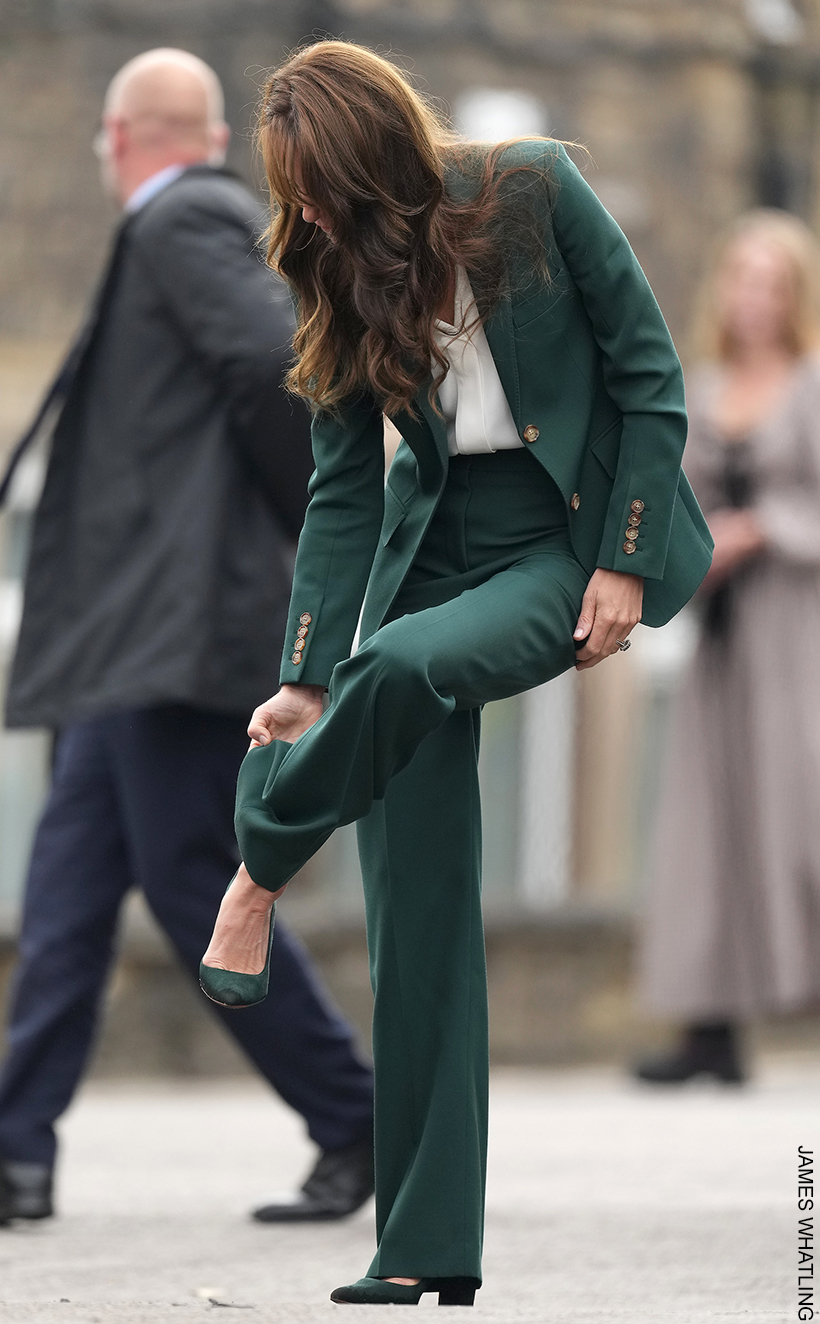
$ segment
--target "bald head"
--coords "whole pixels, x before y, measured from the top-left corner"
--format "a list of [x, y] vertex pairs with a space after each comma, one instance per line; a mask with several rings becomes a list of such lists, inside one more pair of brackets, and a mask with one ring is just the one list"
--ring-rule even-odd
[[222, 164], [228, 139], [221, 85], [214, 71], [196, 56], [181, 50], [161, 48], [143, 53], [125, 65], [113, 79], [106, 94], [103, 119], [105, 134], [104, 166], [106, 182], [123, 203], [141, 182], [167, 166], [203, 163]]

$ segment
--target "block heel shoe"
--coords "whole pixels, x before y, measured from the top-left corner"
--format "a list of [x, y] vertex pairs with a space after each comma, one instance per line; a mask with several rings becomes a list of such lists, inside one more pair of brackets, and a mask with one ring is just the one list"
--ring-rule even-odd
[[377, 1278], [366, 1277], [352, 1284], [336, 1289], [329, 1298], [336, 1303], [394, 1305], [418, 1305], [422, 1295], [427, 1292], [438, 1292], [439, 1297], [438, 1304], [452, 1306], [473, 1306], [476, 1289], [476, 1280], [471, 1278], [424, 1278], [414, 1285], [404, 1285]]
[[261, 972], [257, 974], [240, 973], [200, 964], [199, 981], [203, 993], [213, 1002], [226, 1008], [239, 1009], [263, 1002], [268, 993], [275, 922], [275, 903], [273, 903], [270, 917], [267, 959]]

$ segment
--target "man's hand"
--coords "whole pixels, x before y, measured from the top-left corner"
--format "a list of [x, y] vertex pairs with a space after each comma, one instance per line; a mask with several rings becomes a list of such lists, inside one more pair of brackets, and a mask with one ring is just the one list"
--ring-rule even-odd
[[624, 641], [641, 618], [642, 610], [643, 578], [632, 574], [599, 568], [593, 572], [583, 599], [581, 611], [573, 637], [576, 641], [584, 639], [585, 643], [577, 652], [576, 670], [582, 670], [591, 667], [617, 651], [619, 642]]
[[252, 748], [268, 744], [271, 740], [278, 739], [290, 744], [316, 723], [321, 714], [324, 690], [321, 686], [284, 684], [276, 695], [255, 710], [248, 728]]

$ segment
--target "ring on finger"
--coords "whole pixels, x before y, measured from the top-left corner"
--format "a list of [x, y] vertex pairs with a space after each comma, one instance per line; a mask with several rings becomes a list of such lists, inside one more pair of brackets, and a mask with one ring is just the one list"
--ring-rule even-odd
[[622, 652], [626, 652], [631, 646], [631, 642], [628, 638], [624, 640], [620, 640], [616, 641], [618, 649]]

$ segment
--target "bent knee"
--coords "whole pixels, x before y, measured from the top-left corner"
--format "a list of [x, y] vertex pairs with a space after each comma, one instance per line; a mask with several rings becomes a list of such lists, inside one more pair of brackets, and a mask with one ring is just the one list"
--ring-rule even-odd
[[412, 630], [406, 627], [403, 620], [388, 624], [364, 641], [354, 655], [334, 670], [334, 685], [362, 684], [404, 693], [420, 684], [424, 686], [429, 685], [429, 660], [414, 644]]

